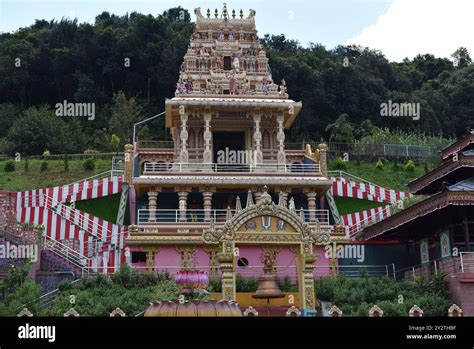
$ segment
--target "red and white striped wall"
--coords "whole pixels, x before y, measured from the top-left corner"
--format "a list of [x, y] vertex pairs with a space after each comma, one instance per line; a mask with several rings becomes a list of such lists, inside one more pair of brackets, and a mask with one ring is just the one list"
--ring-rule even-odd
[[[63, 204], [83, 200], [93, 199], [115, 194], [122, 191], [122, 177], [112, 177], [103, 179], [87, 181], [58, 187], [45, 188], [16, 193], [16, 208], [17, 220], [22, 223], [27, 223], [44, 226], [46, 235], [56, 240], [74, 240], [79, 241], [79, 252], [83, 255], [91, 258], [90, 266], [96, 271], [112, 272], [120, 267], [120, 264], [125, 263], [124, 248], [124, 237], [129, 227], [116, 225], [102, 219]], [[102, 243], [100, 248], [94, 241]]]
[[58, 202], [65, 202], [67, 203], [104, 197], [122, 192], [122, 176], [116, 176], [102, 179], [98, 179], [54, 187], [37, 189], [17, 193], [17, 209], [19, 206], [26, 207], [35, 207], [44, 206], [44, 202], [41, 202], [45, 195]]
[[344, 226], [352, 226], [357, 225], [361, 226], [367, 224], [375, 223], [381, 221], [379, 220], [385, 219], [391, 215], [390, 205], [386, 205], [388, 206], [378, 207], [374, 208], [357, 212], [350, 213], [346, 215], [341, 216]]
[[410, 196], [410, 194], [406, 192], [389, 189], [372, 184], [360, 182], [351, 181], [341, 177], [335, 177], [333, 180], [333, 184], [332, 188], [334, 196], [344, 197], [348, 197], [386, 203], [395, 203]]

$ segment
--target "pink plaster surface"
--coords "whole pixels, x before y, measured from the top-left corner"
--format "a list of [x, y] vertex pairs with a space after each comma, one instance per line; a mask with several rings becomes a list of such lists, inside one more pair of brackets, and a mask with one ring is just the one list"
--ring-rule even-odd
[[[236, 273], [246, 277], [259, 277], [263, 272], [263, 266], [261, 260], [261, 246], [244, 245], [246, 246], [237, 246], [239, 255], [236, 257], [236, 261], [242, 258], [248, 259], [248, 266], [243, 267], [236, 265]], [[170, 274], [175, 275], [180, 268], [181, 262], [181, 256], [174, 246], [162, 246], [159, 251], [155, 256], [154, 264], [156, 272], [167, 270]], [[289, 276], [295, 283], [297, 278], [296, 259], [294, 253], [287, 247], [283, 247], [276, 257], [276, 267], [278, 277], [282, 277]], [[314, 252], [319, 255], [314, 272], [315, 277], [329, 276], [329, 259], [325, 258], [323, 247], [316, 247]], [[210, 267], [210, 261], [209, 256], [202, 247], [198, 247], [196, 254], [196, 269], [203, 270], [209, 273]], [[145, 271], [146, 263], [133, 263], [133, 266]], [[130, 245], [130, 251], [140, 251], [140, 249]]]

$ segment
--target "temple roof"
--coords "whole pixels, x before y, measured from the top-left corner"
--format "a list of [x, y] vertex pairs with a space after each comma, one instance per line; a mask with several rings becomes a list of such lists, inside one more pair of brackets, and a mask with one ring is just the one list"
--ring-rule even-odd
[[376, 238], [382, 240], [397, 240], [401, 241], [414, 240], [426, 237], [431, 230], [425, 228], [432, 226], [434, 222], [439, 222], [440, 228], [445, 225], [462, 222], [466, 217], [474, 215], [474, 191], [450, 191], [449, 189], [441, 192], [415, 204], [383, 220], [364, 229], [365, 240], [368, 240]]
[[448, 190], [451, 191], [470, 191], [474, 192], [474, 177], [472, 177], [457, 183], [450, 186], [448, 186]]
[[250, 10], [250, 15], [244, 19], [242, 10], [240, 10], [240, 18], [236, 18], [235, 10], [230, 14], [225, 3], [222, 12], [215, 10], [214, 18], [211, 17], [211, 11], [207, 9], [207, 17], [202, 15], [200, 8], [195, 9], [196, 23], [184, 61], [180, 69], [180, 74], [175, 93], [176, 97], [210, 97], [218, 95], [238, 95], [244, 97], [253, 97], [277, 99], [284, 99], [288, 98], [284, 79], [278, 84], [274, 83], [266, 54], [258, 40], [255, 24], [255, 10]]
[[444, 160], [456, 153], [460, 152], [464, 150], [473, 149], [474, 147], [474, 130], [471, 130], [470, 132], [453, 144], [447, 147], [441, 151], [441, 153], [443, 160]]
[[[410, 192], [413, 194], [434, 194], [442, 190], [445, 184], [451, 185], [471, 177], [474, 172], [474, 149], [470, 146], [474, 144], [474, 135], [469, 134], [444, 150], [443, 163], [436, 168], [409, 183]], [[453, 156], [457, 154], [456, 158]]]

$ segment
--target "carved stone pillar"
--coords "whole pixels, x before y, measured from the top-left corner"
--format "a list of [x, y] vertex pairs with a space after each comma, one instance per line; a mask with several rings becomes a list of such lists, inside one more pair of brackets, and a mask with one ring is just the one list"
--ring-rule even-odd
[[204, 131], [203, 135], [204, 139], [204, 145], [203, 162], [206, 163], [211, 163], [212, 161], [212, 157], [211, 142], [212, 136], [210, 124], [211, 120], [211, 113], [207, 111], [205, 112], [204, 119], [205, 124], [204, 127]]
[[187, 199], [189, 192], [187, 191], [180, 191], [178, 192], [179, 202], [179, 221], [182, 222], [186, 222], [187, 210]]
[[132, 182], [133, 172], [133, 150], [134, 146], [130, 144], [126, 144], [125, 147], [125, 151], [124, 155], [125, 159], [124, 164], [124, 180], [129, 186]]
[[155, 255], [158, 253], [159, 249], [158, 247], [154, 246], [147, 246], [140, 249], [144, 252], [146, 252], [146, 266], [148, 271], [154, 271], [155, 261]]
[[180, 153], [180, 162], [183, 163], [188, 163], [189, 161], [189, 155], [187, 147], [187, 144], [189, 135], [187, 129], [188, 114], [186, 112], [184, 108], [184, 106], [180, 106], [181, 131], [180, 134], [180, 144], [181, 148]]
[[255, 165], [264, 163], [263, 162], [262, 143], [262, 134], [260, 130], [260, 127], [261, 117], [258, 113], [253, 116], [254, 123], [255, 122], [253, 138], [254, 142], [254, 155], [253, 153], [254, 160], [253, 158], [254, 162]]
[[222, 253], [218, 253], [218, 258], [220, 266], [221, 271], [222, 293], [222, 299], [229, 300], [236, 300], [235, 270], [234, 261], [234, 245], [232, 241], [224, 241], [222, 246], [223, 248]]
[[325, 144], [323, 143], [318, 145], [319, 156], [320, 162], [319, 160], [320, 171], [323, 176], [326, 177], [328, 176], [327, 171], [328, 171], [327, 160], [327, 154], [328, 146]]
[[278, 131], [277, 135], [278, 147], [278, 152], [277, 157], [279, 166], [280, 165], [285, 165], [286, 163], [286, 156], [284, 147], [285, 135], [283, 125], [284, 120], [284, 116], [283, 113], [279, 113], [277, 117], [277, 121]]
[[211, 220], [212, 206], [212, 198], [213, 192], [209, 191], [204, 191], [206, 192], [202, 192], [203, 197], [204, 215], [204, 221], [206, 221], [207, 222]]
[[148, 193], [148, 206], [149, 214], [148, 221], [151, 222], [156, 222], [156, 216], [157, 200], [158, 192], [156, 191], [151, 191], [149, 192]]
[[307, 197], [308, 206], [309, 214], [309, 218], [310, 222], [312, 222], [316, 221], [316, 201], [317, 193], [312, 191], [305, 192], [305, 193]]
[[313, 273], [315, 265], [318, 255], [313, 253], [313, 244], [310, 242], [303, 242], [301, 246], [299, 253], [297, 266], [298, 268], [298, 279], [300, 302], [300, 306], [304, 309], [315, 309], [316, 305], [316, 300], [314, 288], [314, 277]]
[[218, 256], [220, 252], [220, 251], [219, 247], [215, 246], [210, 246], [206, 245], [204, 246], [204, 250], [209, 256], [209, 263], [210, 271], [209, 276], [212, 277], [217, 277], [218, 273], [219, 265], [219, 261]]

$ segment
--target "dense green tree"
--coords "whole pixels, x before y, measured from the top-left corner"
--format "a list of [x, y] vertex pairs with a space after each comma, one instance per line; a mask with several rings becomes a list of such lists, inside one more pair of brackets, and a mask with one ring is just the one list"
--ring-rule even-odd
[[[27, 151], [41, 154], [42, 149], [32, 150], [49, 143], [47, 148], [54, 152], [84, 151], [89, 148], [109, 151], [111, 134], [115, 133], [124, 142], [130, 140], [132, 123], [163, 111], [165, 98], [173, 97], [180, 66], [187, 49], [193, 26], [188, 10], [176, 6], [156, 16], [134, 12], [120, 16], [105, 12], [98, 15], [92, 25], [65, 18], [53, 21], [40, 20], [13, 33], [0, 34], [0, 116], [3, 126], [0, 132], [0, 152], [13, 149], [11, 143], [25, 151], [29, 141], [37, 142]], [[358, 46], [339, 46], [331, 50], [314, 42], [303, 48], [296, 40], [287, 39], [284, 35], [266, 35], [260, 40], [267, 53], [275, 82], [286, 80], [291, 99], [303, 102], [304, 108], [287, 135], [289, 140], [319, 140], [330, 136], [326, 128], [342, 114], [348, 114], [347, 121], [360, 126], [366, 119], [379, 128], [459, 136], [469, 127], [473, 127], [474, 117], [472, 103], [472, 61], [466, 48], [459, 48], [452, 56], [453, 61], [422, 53], [411, 60], [407, 59], [399, 63], [389, 62], [382, 52]], [[15, 120], [27, 108], [47, 105], [51, 108], [65, 101], [95, 103], [96, 120], [70, 118], [58, 120], [57, 141], [36, 139], [30, 131], [22, 134], [17, 130], [25, 130]], [[421, 103], [421, 117], [418, 121], [380, 116], [380, 105], [390, 99], [399, 102]], [[159, 118], [140, 128], [140, 137], [164, 138], [164, 118]], [[117, 96], [122, 90], [127, 99], [121, 101], [123, 107], [131, 101], [142, 108], [123, 116], [118, 115]], [[63, 141], [67, 130], [74, 130], [73, 142]], [[52, 129], [41, 125], [42, 134], [51, 134], [43, 131]], [[356, 127], [354, 137], [363, 136]]]
[[10, 129], [7, 136], [13, 147], [8, 151], [11, 154], [18, 152], [23, 155], [33, 155], [42, 154], [44, 150], [48, 149], [51, 153], [57, 153], [66, 152], [72, 153], [77, 151], [78, 146], [73, 134], [81, 130], [72, 130], [67, 122], [52, 111], [47, 107], [33, 107], [29, 108], [18, 117]]

